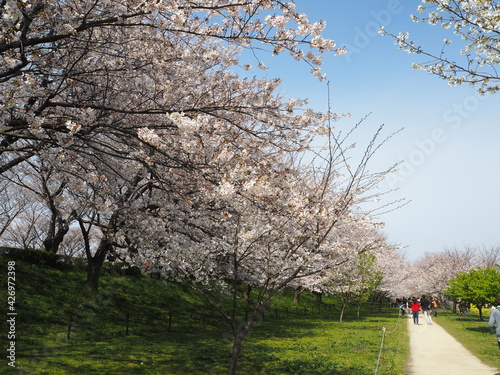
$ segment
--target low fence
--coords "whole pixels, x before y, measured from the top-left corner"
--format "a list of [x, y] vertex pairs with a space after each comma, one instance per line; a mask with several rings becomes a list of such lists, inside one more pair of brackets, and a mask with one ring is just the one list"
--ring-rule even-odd
[[[91, 315], [84, 315], [72, 313], [68, 315], [66, 325], [58, 324], [61, 328], [65, 327], [66, 338], [70, 340], [76, 335], [83, 332], [93, 332], [97, 334], [104, 330], [115, 333], [126, 335], [142, 333], [146, 330], [161, 333], [167, 333], [175, 330], [203, 328], [209, 326], [220, 326], [222, 317], [214, 312], [209, 313], [199, 312], [168, 311], [161, 315], [146, 315], [138, 313], [125, 312], [111, 316], [103, 316], [99, 314]], [[338, 319], [333, 304], [321, 304], [316, 306], [300, 306], [289, 308], [270, 308], [260, 315], [258, 322], [274, 320], [298, 318], [302, 319], [325, 318]], [[247, 321], [251, 311], [245, 311], [239, 319]]]

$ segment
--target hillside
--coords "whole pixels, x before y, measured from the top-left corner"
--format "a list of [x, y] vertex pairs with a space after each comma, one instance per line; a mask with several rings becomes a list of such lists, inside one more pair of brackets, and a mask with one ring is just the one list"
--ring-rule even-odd
[[[192, 290], [180, 284], [166, 282], [133, 270], [124, 271], [120, 265], [106, 264], [97, 294], [83, 289], [85, 277], [84, 267], [44, 258], [37, 252], [14, 260], [12, 255], [5, 254], [0, 257], [0, 266], [5, 270], [15, 261], [15, 309], [17, 313], [15, 328], [15, 368], [9, 368], [14, 372], [26, 374], [222, 374], [226, 373], [231, 350], [232, 336], [226, 323]], [[253, 373], [271, 374], [288, 373], [321, 374], [330, 373], [350, 375], [365, 374], [376, 366], [381, 334], [381, 325], [395, 325], [397, 314], [393, 309], [356, 321], [354, 311], [341, 326], [337, 321], [339, 312], [334, 299], [325, 297], [323, 304], [317, 305], [315, 295], [304, 293], [298, 306], [293, 303], [293, 293], [287, 291], [275, 299], [245, 344], [240, 369], [241, 374]], [[397, 374], [396, 367], [405, 361], [407, 354], [404, 328], [397, 326], [398, 336], [393, 335], [389, 341], [382, 374]], [[2, 297], [8, 288], [5, 271], [2, 276]], [[5, 333], [9, 328], [4, 319], [2, 329]]]

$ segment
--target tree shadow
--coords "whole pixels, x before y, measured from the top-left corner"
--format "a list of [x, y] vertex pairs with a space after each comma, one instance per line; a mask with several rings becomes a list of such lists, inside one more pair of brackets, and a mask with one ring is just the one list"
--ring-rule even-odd
[[486, 333], [491, 333], [491, 329], [487, 326], [482, 326], [478, 327], [467, 327], [466, 330], [475, 332]]

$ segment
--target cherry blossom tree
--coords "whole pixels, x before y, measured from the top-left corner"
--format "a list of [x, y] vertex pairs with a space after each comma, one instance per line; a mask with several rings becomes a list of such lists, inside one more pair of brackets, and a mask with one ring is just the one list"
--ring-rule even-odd
[[386, 246], [384, 250], [376, 252], [377, 266], [383, 276], [378, 289], [385, 295], [392, 298], [397, 298], [408, 297], [415, 294], [415, 284], [414, 273], [410, 263], [397, 246], [391, 245], [393, 246]]
[[[152, 196], [160, 203], [154, 215], [127, 226], [136, 229], [137, 236], [131, 239], [141, 250], [139, 254], [142, 263], [148, 261], [156, 272], [160, 272], [170, 278], [179, 278], [200, 292], [207, 300], [232, 326], [234, 342], [230, 373], [235, 372], [243, 341], [257, 319], [274, 295], [287, 286], [299, 285], [310, 288], [328, 271], [335, 273], [352, 259], [378, 246], [380, 237], [368, 230], [377, 227], [358, 212], [360, 204], [383, 175], [367, 173], [366, 165], [379, 145], [375, 141], [369, 145], [361, 161], [362, 165], [352, 168], [346, 157], [349, 146], [333, 141], [331, 153], [323, 154], [324, 165], [316, 164], [314, 169], [295, 164], [298, 159], [285, 148], [270, 145], [264, 140], [257, 141], [246, 132], [236, 132], [230, 128], [209, 123], [193, 131], [196, 139], [204, 140], [183, 149], [193, 163], [200, 166], [202, 178], [189, 182], [187, 178], [197, 175], [183, 170], [173, 171], [182, 185], [171, 190], [167, 198], [162, 190]], [[253, 286], [258, 295], [247, 321], [242, 321], [239, 311], [240, 284]], [[210, 297], [206, 288], [227, 288], [233, 299], [233, 307], [229, 310]], [[230, 144], [219, 140], [231, 138]]]
[[23, 199], [19, 197], [16, 190], [16, 186], [9, 181], [4, 179], [0, 180], [0, 191], [2, 191], [0, 198], [0, 239], [3, 239], [3, 235], [9, 227], [24, 210], [28, 203]]
[[48, 223], [45, 216], [46, 211], [44, 206], [40, 201], [34, 200], [35, 201], [24, 202], [21, 208], [23, 209], [16, 213], [14, 220], [10, 221], [8, 225], [3, 228], [1, 235], [1, 244], [4, 246], [29, 249], [37, 249], [43, 247], [42, 239], [44, 235], [44, 230]]
[[500, 264], [500, 246], [482, 246], [477, 249], [477, 261], [478, 267], [485, 268], [492, 268]]
[[[411, 265], [411, 277], [413, 286], [412, 295], [419, 295], [424, 294], [433, 295], [437, 295], [444, 298], [444, 291], [447, 287], [449, 280], [456, 276], [459, 272], [467, 272], [477, 266], [477, 253], [474, 247], [466, 246], [463, 248], [445, 248], [441, 253], [426, 253]], [[453, 309], [455, 312], [457, 300], [453, 301]]]
[[330, 281], [337, 295], [339, 295], [343, 303], [339, 319], [342, 324], [346, 307], [350, 303], [356, 303], [358, 307], [358, 316], [359, 318], [361, 304], [369, 299], [378, 287], [383, 277], [381, 272], [376, 267], [376, 258], [374, 254], [370, 254], [366, 252], [360, 252], [357, 257], [349, 261], [349, 263], [342, 266], [340, 274], [337, 278]]
[[65, 187], [66, 183], [58, 178], [58, 174], [52, 165], [44, 162], [37, 158], [32, 159], [10, 170], [9, 173], [4, 173], [4, 177], [10, 181], [18, 187], [17, 192], [22, 196], [24, 200], [29, 202], [38, 201], [45, 206], [44, 215], [43, 213], [45, 228], [43, 235], [40, 241], [47, 252], [57, 253], [60, 245], [69, 229], [72, 219], [70, 201], [64, 195], [66, 191]]
[[442, 50], [433, 52], [413, 41], [408, 33], [389, 34], [382, 28], [381, 33], [393, 36], [399, 48], [409, 53], [421, 55], [431, 58], [427, 63], [414, 63], [413, 67], [428, 72], [444, 79], [452, 86], [466, 84], [476, 86], [479, 93], [483, 94], [499, 92], [500, 86], [500, 77], [498, 71], [500, 60], [499, 42], [500, 38], [500, 26], [498, 18], [500, 7], [499, 1], [481, 1], [459, 0], [455, 1], [443, 0], [423, 0], [418, 9], [419, 16], [412, 15], [412, 19], [416, 22], [426, 23], [432, 26], [438, 26], [454, 34], [443, 41]]

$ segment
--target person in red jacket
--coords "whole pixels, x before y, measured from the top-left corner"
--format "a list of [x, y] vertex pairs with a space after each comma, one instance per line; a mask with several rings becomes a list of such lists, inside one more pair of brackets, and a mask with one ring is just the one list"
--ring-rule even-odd
[[413, 297], [412, 301], [410, 304], [411, 312], [412, 310], [414, 324], [419, 324], [419, 313], [421, 306], [420, 302], [418, 301], [416, 297]]

